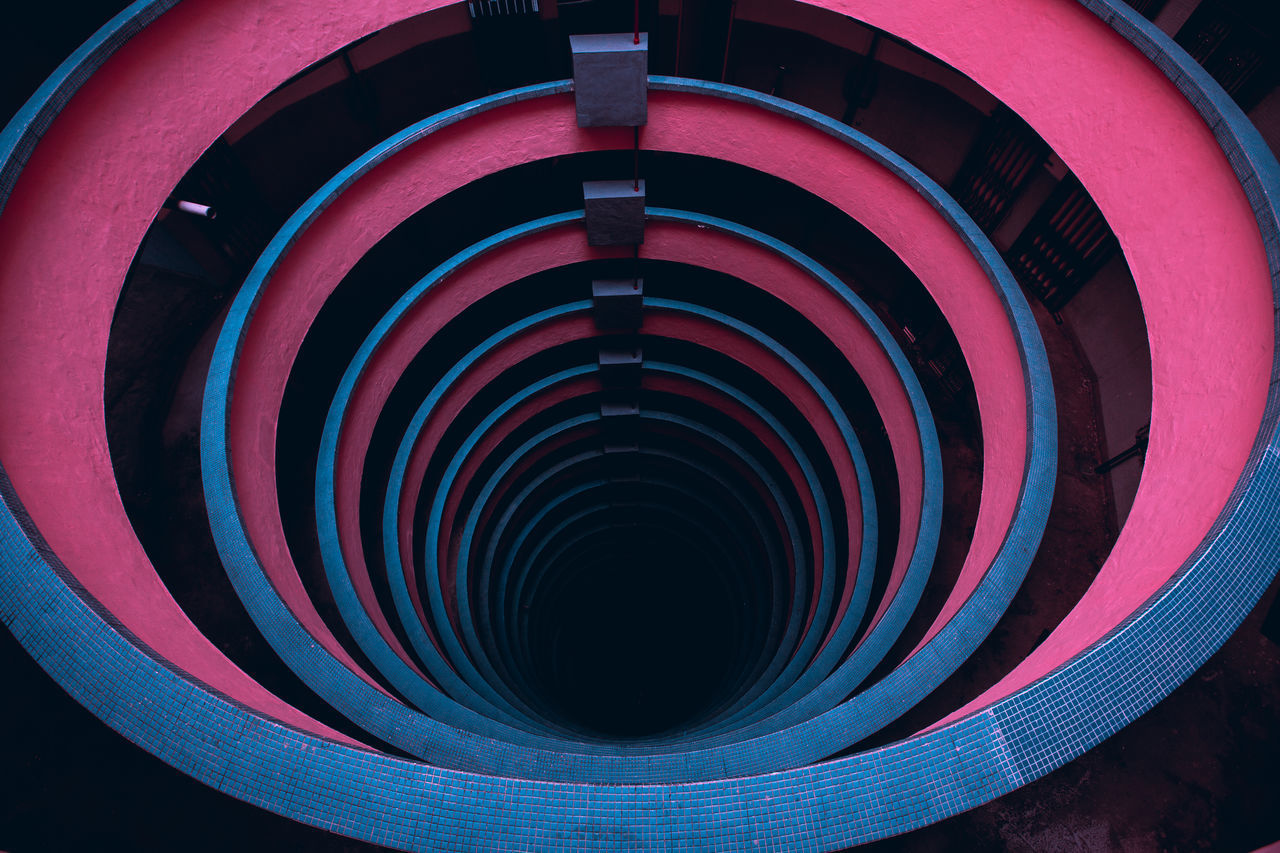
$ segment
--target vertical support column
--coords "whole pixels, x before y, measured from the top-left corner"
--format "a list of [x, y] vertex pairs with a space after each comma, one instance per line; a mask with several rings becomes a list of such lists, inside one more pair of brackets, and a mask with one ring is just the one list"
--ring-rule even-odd
[[618, 402], [606, 400], [600, 405], [601, 436], [605, 474], [611, 481], [626, 481], [639, 479], [639, 404], [635, 402]]
[[[643, 282], [639, 276], [638, 253], [644, 238], [646, 190], [639, 174], [639, 128], [647, 122], [648, 33], [640, 33], [637, 19], [636, 33], [571, 36], [570, 43], [573, 62], [576, 114], [579, 127], [634, 127], [635, 166], [631, 180], [588, 181], [583, 184], [584, 216], [589, 246], [635, 245], [638, 269], [635, 278], [592, 281], [593, 312], [596, 328], [602, 332], [635, 332], [641, 327]], [[602, 442], [609, 479], [634, 479], [638, 476], [639, 390], [642, 358], [638, 344], [629, 348], [602, 348], [598, 357], [603, 391], [600, 409]]]
[[[638, 345], [626, 347], [604, 348], [599, 352], [599, 373], [602, 387], [600, 413], [602, 424], [602, 435], [605, 448], [625, 446], [638, 446], [639, 433], [640, 387], [642, 364], [642, 354]], [[612, 473], [617, 474], [617, 465], [613, 464]]]
[[[621, 340], [600, 348], [598, 356], [598, 367], [601, 384], [600, 409], [602, 446], [606, 457], [605, 466], [610, 479], [634, 479], [637, 475], [639, 432], [639, 397], [643, 354], [638, 342], [624, 335]], [[641, 327], [643, 282], [639, 279], [623, 280], [597, 280], [592, 282], [593, 311], [596, 328], [603, 333], [635, 332]]]

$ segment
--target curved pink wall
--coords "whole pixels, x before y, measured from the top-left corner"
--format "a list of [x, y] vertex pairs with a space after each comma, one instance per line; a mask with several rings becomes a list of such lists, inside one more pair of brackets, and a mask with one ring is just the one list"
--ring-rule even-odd
[[[89, 80], [53, 124], [14, 189], [0, 231], [0, 344], [8, 365], [0, 379], [0, 455], [25, 506], [50, 544], [88, 589], [147, 643], [185, 670], [265, 713], [329, 736], [337, 736], [264, 691], [199, 635], [155, 576], [124, 515], [110, 469], [102, 410], [102, 375], [111, 313], [134, 253], [165, 196], [204, 149], [258, 98], [310, 63], [387, 24], [439, 5], [428, 0], [372, 0], [354, 6], [337, 0], [269, 0], [247, 5], [215, 0], [186, 0], [129, 42]], [[1061, 626], [1025, 663], [978, 702], [1005, 695], [1090, 644], [1155, 591], [1203, 538], [1239, 474], [1260, 420], [1272, 360], [1271, 293], [1262, 247], [1247, 202], [1208, 130], [1173, 86], [1134, 48], [1071, 0], [965, 2], [961, 0], [827, 0], [824, 4], [904, 38], [968, 74], [1026, 118], [1083, 180], [1120, 239], [1143, 301], [1153, 353], [1153, 423], [1145, 475], [1127, 527], [1093, 587]], [[811, 163], [784, 146], [776, 127], [734, 149], [798, 173]], [[886, 204], [875, 232], [892, 245], [912, 219]], [[686, 140], [688, 129], [652, 114], [645, 144], [660, 144], [664, 132]], [[857, 193], [860, 182], [842, 166], [827, 178], [834, 194]], [[983, 481], [994, 488], [1013, 480], [992, 462]], [[947, 316], [958, 331], [969, 328], [961, 305]], [[907, 261], [923, 279], [931, 254]], [[81, 465], [67, 465], [68, 447], [82, 451]], [[1142, 176], [1142, 194], [1131, 191], [1134, 175]], [[265, 22], [290, 21], [284, 31]]]
[[[650, 308], [644, 329], [644, 334], [693, 340], [733, 357], [778, 386], [799, 392], [794, 400], [828, 451], [850, 512], [846, 516], [849, 540], [853, 545], [848, 574], [856, 573], [861, 514], [856, 472], [835, 422], [817, 397], [785, 363], [759, 345], [709, 321]], [[400, 497], [400, 558], [407, 571], [412, 564], [411, 508], [417, 504], [426, 468], [445, 430], [468, 399], [513, 362], [568, 340], [594, 337], [597, 333], [590, 318], [574, 318], [532, 331], [480, 360], [442, 400], [415, 444], [404, 474], [405, 488]], [[449, 589], [457, 546], [454, 524], [463, 485], [469, 482], [490, 448], [495, 447], [514, 425], [583, 386], [580, 380], [512, 410], [477, 446], [457, 476], [442, 518], [441, 530], [445, 532], [437, 559], [443, 587]], [[822, 539], [817, 527], [816, 506], [797, 463], [777, 437], [749, 410], [709, 389], [674, 377], [647, 376], [644, 386], [657, 388], [682, 387], [696, 399], [711, 395], [720, 409], [734, 412], [773, 452], [786, 471], [805, 509], [818, 564], [822, 560]], [[358, 519], [353, 513], [359, 485], [356, 481], [340, 492], [343, 540], [358, 530]], [[527, 258], [539, 257], [537, 236], [508, 250]], [[436, 312], [426, 306], [414, 312], [417, 319], [438, 319]], [[553, 265], [564, 258], [554, 251], [544, 259]], [[371, 363], [370, 370], [395, 369], [395, 365]], [[584, 243], [579, 229], [569, 229], [580, 246]], [[465, 270], [448, 281], [457, 283], [467, 278]], [[774, 520], [781, 529], [781, 517], [773, 507]], [[593, 389], [599, 387], [594, 379], [586, 384]], [[811, 620], [816, 601], [812, 602], [809, 613]], [[373, 380], [373, 388], [385, 383]]]
[[[376, 419], [399, 374], [423, 345], [449, 318], [508, 281], [563, 264], [585, 260], [597, 254], [585, 246], [579, 226], [539, 233], [496, 249], [439, 282], [408, 311], [370, 361], [350, 400], [350, 416], [340, 438], [335, 495], [344, 553], [367, 608], [375, 605], [363, 560], [358, 515], [359, 480]], [[741, 277], [792, 303], [815, 323], [837, 332], [841, 347], [872, 390], [884, 416], [901, 468], [902, 528], [897, 560], [888, 592], [892, 597], [909, 560], [918, 525], [921, 475], [919, 439], [909, 402], [895, 371], [873, 336], [840, 300], [791, 263], [768, 250], [744, 242], [734, 236], [679, 223], [652, 222], [648, 230], [645, 257], [696, 263]], [[337, 286], [327, 275], [333, 270], [323, 253], [327, 241], [300, 241], [294, 252], [301, 257], [313, 247], [316, 253], [292, 280], [302, 287]], [[416, 449], [405, 480], [411, 487], [402, 495], [401, 512], [416, 503], [417, 488], [434, 442], [426, 437]], [[855, 478], [848, 455], [841, 450], [832, 456], [848, 469], [842, 472], [853, 522], [860, 514], [857, 491], [849, 485]], [[836, 429], [816, 396], [809, 393], [805, 410], [811, 421]], [[283, 345], [282, 331], [254, 323], [247, 334]], [[243, 410], [263, 415], [272, 401], [246, 395], [240, 400]], [[487, 379], [510, 359], [486, 359], [473, 370]], [[855, 562], [862, 531], [854, 529], [850, 537]], [[406, 568], [413, 563], [402, 531], [402, 561]], [[510, 358], [517, 358], [532, 345], [533, 338], [521, 342]], [[442, 581], [448, 588], [450, 560], [441, 560]], [[434, 424], [447, 424], [450, 419], [444, 406]], [[846, 588], [839, 612], [844, 613], [852, 587]], [[314, 297], [297, 293], [292, 301], [312, 301]], [[271, 469], [263, 469], [263, 480], [275, 479]], [[232, 443], [239, 441], [240, 428], [233, 428]], [[430, 170], [432, 161], [424, 161], [420, 167]], [[269, 533], [283, 540], [282, 530]], [[481, 380], [469, 379], [466, 388]]]
[[1151, 433], [1141, 484], [1126, 525], [1094, 583], [1059, 627], [1012, 673], [949, 720], [1028, 684], [1096, 641], [1159, 589], [1208, 533], [1242, 469], [1261, 421], [1273, 358], [1273, 294], [1264, 251], [1250, 206], [1225, 156], [1200, 116], [1154, 64], [1080, 4], [1063, 0], [997, 0], [981, 4], [947, 3], [952, 28], [938, 29], [938, 4], [892, 0], [834, 0], [820, 4], [850, 14], [911, 42], [968, 75], [1028, 121], [1081, 180], [1118, 237], [1141, 298], [1151, 348], [1153, 393]]

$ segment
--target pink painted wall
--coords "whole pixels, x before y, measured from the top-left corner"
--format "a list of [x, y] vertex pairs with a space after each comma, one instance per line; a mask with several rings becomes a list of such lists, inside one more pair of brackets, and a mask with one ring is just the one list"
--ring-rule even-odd
[[[182, 668], [267, 714], [334, 737], [333, 733], [268, 694], [200, 636], [160, 583], [131, 530], [114, 485], [103, 427], [102, 376], [111, 313], [134, 252], [165, 197], [197, 157], [257, 99], [309, 64], [365, 34], [439, 4], [426, 0], [372, 0], [355, 6], [335, 0], [264, 0], [255, 4], [186, 0], [124, 46], [78, 93], [47, 133], [10, 198], [0, 233], [0, 340], [7, 368], [0, 377], [0, 451], [17, 491], [42, 532], [86, 588], [151, 645]], [[971, 708], [1016, 689], [1093, 642], [1154, 592], [1203, 538], [1240, 471], [1260, 419], [1272, 358], [1270, 281], [1252, 214], [1229, 166], [1199, 117], [1149, 61], [1083, 8], [1069, 0], [944, 0], [826, 0], [824, 4], [906, 39], [963, 71], [1026, 118], [1084, 182], [1119, 237], [1140, 293], [1151, 339], [1154, 390], [1151, 451], [1132, 514], [1111, 557], [1078, 607], [1030, 658]], [[673, 98], [655, 97], [645, 144], [707, 154], [719, 143], [739, 161], [799, 180], [858, 210], [860, 217], [926, 281], [954, 275], [942, 259], [955, 238], [931, 242], [911, 232], [913, 205], [885, 205], [886, 180], [827, 156], [820, 141], [796, 146], [775, 123], [752, 135], [728, 107], [706, 117], [726, 131], [699, 146], [697, 112], [663, 114], [662, 105]], [[988, 536], [990, 516], [1010, 509], [1004, 484], [1016, 482], [1013, 460], [987, 457], [979, 531]], [[968, 303], [943, 307], [954, 327], [999, 353], [1008, 344], [971, 314]], [[1019, 408], [1012, 392], [983, 401], [985, 426], [989, 410]], [[983, 293], [958, 280], [957, 299]], [[958, 595], [976, 579], [966, 565]], [[263, 444], [269, 449], [272, 424], [261, 424]], [[986, 377], [1011, 389], [1013, 376]], [[69, 463], [66, 448], [76, 448], [81, 458]]]

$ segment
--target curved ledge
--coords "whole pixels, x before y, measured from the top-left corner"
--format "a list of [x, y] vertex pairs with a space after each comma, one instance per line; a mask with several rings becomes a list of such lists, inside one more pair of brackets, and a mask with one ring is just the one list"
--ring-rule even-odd
[[[870, 753], [794, 773], [734, 782], [716, 806], [732, 823], [718, 823], [704, 800], [717, 785], [681, 787], [691, 804], [678, 819], [664, 809], [671, 791], [659, 788], [616, 788], [612, 793], [633, 809], [636, 829], [657, 844], [680, 843], [694, 836], [748, 844], [757, 825], [789, 833], [804, 847], [836, 847], [903, 830], [997, 795], [1066, 761], [1164, 695], [1230, 632], [1274, 573], [1275, 531], [1269, 524], [1276, 505], [1275, 395], [1266, 390], [1272, 369], [1274, 331], [1232, 317], [1196, 316], [1245, 348], [1259, 348], [1223, 408], [1238, 413], [1243, 441], [1222, 452], [1221, 498], [1206, 509], [1140, 588], [1127, 590], [1134, 616], [1098, 611], [1109, 621], [1065, 632], [1018, 678], [981, 701], [994, 704], [937, 730]], [[61, 575], [12, 486], [18, 487], [43, 530], [62, 522], [40, 506], [30, 464], [7, 443], [0, 451], [8, 464], [0, 534], [6, 596], [3, 618], [72, 694], [113, 726], [198, 777], [249, 801], [357, 836], [400, 846], [466, 846], [466, 816], [488, 813], [486, 832], [494, 845], [518, 843], [536, 828], [551, 836], [558, 827], [528, 808], [492, 815], [492, 803], [554, 803], [596, 817], [590, 786], [544, 786], [517, 780], [478, 780], [333, 744], [277, 724], [184, 678], [148, 655], [86, 603], [70, 575]], [[1026, 8], [1003, 3], [954, 8], [955, 16], [967, 26], [930, 34], [927, 21], [939, 12], [936, 3], [860, 3], [858, 11], [873, 22], [958, 66], [1016, 108], [1069, 158], [1126, 244], [1147, 305], [1155, 304], [1163, 286], [1187, 292], [1184, 283], [1202, 279], [1199, 264], [1179, 264], [1200, 242], [1181, 244], [1179, 257], [1164, 271], [1156, 260], [1159, 240], [1133, 252], [1145, 239], [1132, 217], [1112, 217], [1124, 205], [1122, 179], [1130, 169], [1107, 164], [1114, 178], [1089, 165], [1091, 133], [1106, 137], [1109, 144], [1127, 136], [1096, 116], [1066, 128], [1056, 116], [1100, 93], [1121, 99], [1143, 88], [1129, 103], [1141, 109], [1113, 114], [1150, 128], [1154, 136], [1183, 129], [1190, 109], [1151, 68], [1115, 76], [1107, 87], [1093, 87], [1095, 76], [1120, 57], [1133, 68], [1124, 46], [1095, 18], [1074, 16], [1070, 4], [1029, 3]], [[1203, 206], [1203, 199], [1232, 197], [1230, 215], [1221, 220], [1223, 234], [1248, 234], [1232, 285], [1243, 282], [1250, 293], [1233, 309], [1268, 320], [1273, 304], [1257, 223], [1274, 260], [1275, 210], [1268, 198], [1280, 184], [1273, 158], [1256, 154], [1257, 136], [1212, 85], [1201, 83], [1151, 29], [1101, 0], [1089, 3], [1135, 43], [1140, 35], [1151, 40], [1163, 74], [1186, 74], [1196, 106], [1206, 114], [1218, 108], [1222, 118], [1208, 124], [1242, 161], [1223, 165], [1224, 158], [1211, 146], [1207, 153], [1176, 152], [1166, 174], [1186, 174], [1190, 163], [1214, 163], [1209, 179], [1179, 210]], [[95, 282], [106, 287], [77, 288], [91, 301], [83, 316], [88, 337], [97, 331], [115, 299], [96, 296], [99, 289], [110, 295], [162, 193], [229, 119], [291, 72], [365, 33], [431, 4], [383, 3], [353, 13], [315, 39], [298, 39], [260, 63], [242, 63], [247, 79], [209, 99], [210, 109], [194, 117], [174, 156], [150, 165], [120, 206], [118, 238], [103, 255]], [[246, 30], [217, 23], [218, 14], [234, 20], [233, 5], [187, 0], [163, 29], [172, 46], [145, 30], [127, 48], [161, 67], [180, 65], [185, 35], [206, 34], [186, 56], [193, 63], [245, 45], [236, 41]], [[94, 110], [111, 115], [121, 126], [141, 126], [148, 108], [180, 101], [164, 97], [165, 75], [130, 77], [117, 67], [115, 83], [150, 82], [143, 94], [127, 84], [105, 97], [77, 99], [49, 132], [50, 149], [69, 144], [68, 129]], [[1045, 46], [1074, 61], [1041, 61], [1032, 76], [1002, 86], [987, 38], [1007, 38], [1010, 30], [1058, 27], [1027, 42]], [[53, 211], [27, 194], [19, 200], [24, 179], [48, 186], [25, 175], [9, 197], [6, 226], [24, 222], [0, 239], [6, 283], [43, 280], [25, 274], [13, 248], [45, 227]], [[34, 415], [33, 430], [42, 433], [39, 385], [51, 378], [25, 359], [10, 371], [24, 377], [21, 384], [6, 375], [4, 436], [17, 419]], [[179, 727], [122, 702], [104, 685], [138, 684], [197, 713]], [[365, 780], [371, 801], [339, 813], [320, 787], [336, 765]], [[5, 288], [2, 340], [40, 340], [52, 327], [20, 309], [24, 301]], [[59, 631], [100, 649], [94, 674], [77, 671], [57, 656]], [[255, 749], [232, 743], [210, 756], [204, 742], [213, 720], [236, 728]], [[105, 448], [92, 437], [94, 418], [85, 418], [88, 432], [60, 429], [61, 446]], [[927, 768], [943, 789], [926, 790], [884, 769]], [[71, 281], [84, 255], [70, 251], [43, 281]], [[106, 338], [96, 337], [86, 343], [88, 369], [71, 364], [85, 388], [95, 389], [93, 352]], [[618, 825], [601, 816], [592, 826], [599, 828], [596, 847], [620, 840]], [[101, 235], [105, 231], [60, 210], [70, 233]], [[1198, 441], [1194, 428], [1183, 436], [1172, 417], [1161, 442]], [[1117, 688], [1111, 705], [1092, 703], [1104, 675]], [[801, 806], [812, 789], [839, 791], [839, 799]], [[1180, 391], [1158, 379], [1158, 400], [1172, 408]], [[101, 501], [100, 507], [113, 507], [110, 491], [96, 484], [85, 502]], [[117, 139], [105, 139], [103, 163], [119, 167]], [[1222, 178], [1236, 168], [1253, 208], [1239, 203], [1240, 188]], [[1016, 692], [1055, 656], [1065, 665]], [[42, 146], [30, 160], [44, 178], [50, 163]], [[1164, 656], [1143, 654], [1161, 639], [1177, 638]], [[890, 799], [914, 816], [898, 820], [882, 803]], [[1209, 627], [1191, 638], [1186, 620], [1202, 618]], [[1162, 344], [1177, 338], [1175, 326], [1161, 323]], [[1050, 734], [1033, 733], [1029, 721], [1051, 722]], [[173, 623], [175, 636], [193, 639], [180, 620]], [[1101, 629], [1104, 640], [1073, 657]], [[1212, 381], [1214, 364], [1190, 375]], [[388, 805], [412, 803], [412, 819]], [[1200, 126], [1196, 152], [1204, 152], [1205, 129]], [[130, 13], [164, 7], [140, 2]], [[214, 674], [239, 684], [234, 672]]]

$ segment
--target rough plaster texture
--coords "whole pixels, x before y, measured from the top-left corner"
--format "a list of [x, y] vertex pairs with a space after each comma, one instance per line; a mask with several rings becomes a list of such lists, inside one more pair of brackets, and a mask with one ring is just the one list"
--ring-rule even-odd
[[[1270, 301], [1261, 249], [1240, 192], [1204, 127], [1151, 66], [1115, 68], [1117, 54], [1143, 61], [1083, 10], [1066, 4], [1027, 3], [1015, 9], [998, 2], [976, 9], [957, 6], [953, 18], [966, 25], [962, 33], [929, 31], [936, 20], [918, 4], [872, 4], [854, 10], [963, 69], [1022, 112], [1080, 174], [1121, 237], [1148, 314], [1155, 378], [1153, 458], [1137, 500], [1131, 528], [1171, 530], [1158, 552], [1139, 554], [1131, 536], [1076, 614], [1019, 673], [995, 689], [986, 701], [1018, 686], [1098, 636], [1149, 594], [1205, 533], [1236, 476], [1257, 425], [1271, 360]], [[77, 479], [54, 470], [49, 446], [32, 437], [52, 432], [62, 439], [58, 447], [77, 446], [104, 455], [93, 404], [78, 396], [100, 399], [100, 355], [105, 346], [105, 323], [130, 252], [167, 188], [193, 158], [250, 98], [225, 79], [226, 102], [211, 99], [210, 120], [168, 121], [177, 150], [173, 161], [148, 164], [161, 178], [129, 184], [121, 179], [118, 154], [135, 141], [109, 137], [113, 127], [141, 128], [130, 119], [181, 101], [153, 97], [132, 102], [133, 110], [99, 115], [73, 127], [85, 136], [72, 145], [60, 119], [32, 162], [38, 177], [24, 176], [5, 213], [6, 225], [33, 221], [31, 237], [57, 220], [26, 186], [78, 188], [47, 160], [55, 152], [71, 155], [83, 140], [107, 139], [89, 158], [63, 157], [62, 163], [107, 163], [87, 181], [121, 193], [120, 217], [108, 227], [86, 220], [67, 223], [84, 228], [85, 242], [101, 252], [102, 267], [85, 266], [83, 254], [64, 264], [13, 260], [14, 247], [35, 243], [0, 241], [6, 282], [53, 282], [46, 305], [54, 316], [79, 305], [64, 292], [82, 269], [101, 269], [106, 288], [87, 288], [85, 328], [78, 330], [88, 368], [71, 359], [65, 383], [28, 359], [4, 378], [6, 399], [25, 403], [6, 411], [4, 457], [14, 482], [39, 524], [81, 571], [91, 560], [68, 539], [68, 509], [60, 518], [55, 495], [73, 485], [106, 515], [118, 514], [108, 472], [95, 467]], [[269, 707], [272, 701], [215, 655], [205, 662], [204, 646], [155, 585], [142, 578], [134, 591], [127, 573], [98, 577], [84, 573], [104, 600], [142, 600], [153, 606], [142, 624], [158, 639], [174, 638], [163, 647], [176, 660], [197, 665], [245, 694], [256, 707]], [[248, 88], [259, 93], [317, 56], [408, 11], [377, 3], [361, 25], [327, 24], [317, 39], [271, 45], [261, 65], [242, 61], [231, 73], [218, 66], [213, 78], [268, 71]], [[58, 331], [25, 305], [38, 299], [4, 290], [0, 341], [18, 353], [39, 351], [39, 342], [62, 344]], [[1169, 212], [1166, 245], [1145, 245], [1137, 198], [1126, 199], [1121, 178], [1152, 162], [1140, 154], [1156, 151], [1178, 153], [1147, 187], [1140, 206]], [[1179, 286], [1178, 293], [1202, 293], [1184, 286], [1230, 280], [1237, 295], [1215, 301], [1213, 292], [1180, 312], [1160, 304], [1162, 280]], [[216, 59], [227, 31], [244, 40], [245, 54], [257, 45], [251, 23], [231, 12], [229, 21], [196, 21], [211, 37], [207, 59]], [[118, 525], [103, 527], [99, 553], [118, 555], [145, 575], [145, 566]], [[1202, 459], [1204, 475], [1192, 475], [1191, 491], [1205, 500], [1201, 507], [1175, 496], [1179, 459]], [[107, 108], [122, 105], [110, 96], [167, 76], [162, 73], [123, 78], [86, 101]], [[999, 51], [992, 37], [1005, 44], [1014, 42], [1064, 48], [1047, 61]], [[1207, 325], [1214, 349], [1196, 365], [1182, 340]], [[1190, 194], [1173, 180], [1189, 167], [1205, 177], [1203, 189]], [[1190, 226], [1208, 210], [1223, 228], [1206, 235]], [[178, 68], [192, 53], [155, 51], [166, 61], [157, 69]], [[193, 21], [184, 14], [165, 19], [155, 30], [169, 32]], [[1087, 117], [1061, 107], [1097, 105]], [[211, 5], [192, 2], [178, 9], [197, 8], [209, 15]], [[128, 76], [129, 62], [121, 59], [113, 73]], [[1118, 150], [1116, 157], [1096, 157], [1096, 150]], [[58, 248], [74, 256], [73, 240]], [[1138, 567], [1132, 577], [1116, 568]], [[50, 420], [45, 412], [70, 412]], [[1033, 8], [1042, 18], [1020, 14]], [[1182, 412], [1176, 401], [1191, 401]]]

